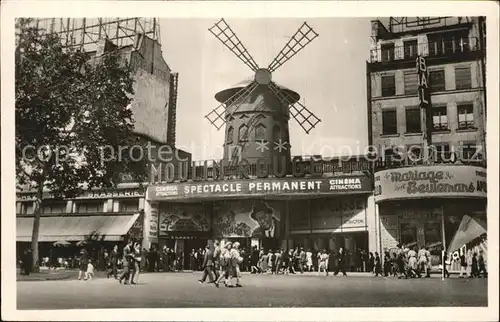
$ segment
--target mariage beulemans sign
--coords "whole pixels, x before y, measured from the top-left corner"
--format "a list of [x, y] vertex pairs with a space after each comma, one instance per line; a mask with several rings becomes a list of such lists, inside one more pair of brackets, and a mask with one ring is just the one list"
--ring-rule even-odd
[[486, 169], [479, 167], [460, 165], [454, 166], [427, 166], [386, 170], [375, 173], [375, 201], [381, 201], [395, 199], [407, 199], [427, 197], [460, 197], [483, 198], [487, 198], [486, 175]]
[[243, 180], [212, 181], [202, 182], [187, 182], [168, 184], [151, 185], [148, 189], [147, 196], [148, 200], [167, 200], [189, 198], [205, 198], [235, 196], [280, 194], [279, 195], [335, 193], [371, 192], [371, 184], [369, 178], [361, 175], [357, 176], [339, 176], [327, 178], [296, 178], [292, 177]]

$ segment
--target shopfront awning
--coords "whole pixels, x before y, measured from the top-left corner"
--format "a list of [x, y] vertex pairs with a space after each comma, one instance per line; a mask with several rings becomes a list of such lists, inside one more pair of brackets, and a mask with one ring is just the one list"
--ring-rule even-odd
[[448, 248], [448, 253], [454, 252], [459, 249], [464, 245], [470, 242], [484, 234], [487, 233], [486, 223], [482, 220], [478, 218], [466, 215], [463, 218], [458, 229], [453, 238]]
[[[86, 216], [65, 216], [43, 217], [40, 219], [39, 242], [71, 241], [87, 240], [91, 235], [95, 240], [114, 241], [122, 240], [141, 214], [134, 214], [132, 215], [108, 215]], [[16, 229], [17, 241], [26, 242], [30, 242], [32, 238], [33, 218], [26, 218], [18, 217], [16, 220]]]

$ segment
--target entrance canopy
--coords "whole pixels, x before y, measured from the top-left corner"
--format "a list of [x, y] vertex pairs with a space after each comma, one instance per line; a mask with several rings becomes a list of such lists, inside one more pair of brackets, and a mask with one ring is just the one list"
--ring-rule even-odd
[[472, 241], [483, 234], [487, 233], [486, 227], [486, 223], [480, 219], [466, 215], [464, 216], [456, 233], [448, 248], [448, 253], [454, 252], [459, 249], [464, 245]]
[[[123, 239], [123, 235], [126, 235], [137, 220], [141, 214], [135, 214], [131, 215], [110, 215], [88, 216], [66, 216], [42, 217], [40, 220], [39, 241], [44, 242], [67, 241], [78, 241], [87, 239], [91, 236], [97, 240], [110, 241], [118, 241]], [[33, 218], [28, 218], [18, 217], [16, 220], [16, 240], [23, 242], [30, 242], [32, 238]]]

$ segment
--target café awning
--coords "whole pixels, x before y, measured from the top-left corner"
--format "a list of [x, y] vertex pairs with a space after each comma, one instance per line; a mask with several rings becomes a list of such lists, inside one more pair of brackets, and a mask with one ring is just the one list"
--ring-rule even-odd
[[[132, 215], [98, 215], [80, 216], [76, 215], [70, 216], [65, 216], [43, 217], [40, 219], [39, 242], [71, 241], [78, 241], [88, 239], [91, 235], [94, 240], [115, 241], [122, 240], [141, 214], [134, 214]], [[18, 217], [16, 220], [16, 240], [23, 242], [30, 242], [32, 238], [33, 218], [29, 217]]]
[[454, 236], [448, 248], [448, 253], [454, 252], [459, 249], [464, 245], [470, 242], [484, 234], [487, 233], [486, 226], [486, 222], [478, 218], [465, 215], [462, 220], [457, 231]]

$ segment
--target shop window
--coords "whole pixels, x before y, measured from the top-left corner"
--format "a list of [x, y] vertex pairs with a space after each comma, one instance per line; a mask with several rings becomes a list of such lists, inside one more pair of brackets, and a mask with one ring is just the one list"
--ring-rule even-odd
[[443, 70], [435, 70], [429, 72], [429, 79], [431, 92], [436, 92], [445, 91], [446, 87], [445, 82], [445, 71]]
[[[428, 222], [424, 223], [424, 234], [425, 242], [427, 246], [430, 246], [430, 249], [438, 249], [441, 247], [436, 247], [441, 245], [442, 243], [442, 239], [441, 222]], [[432, 251], [431, 253], [432, 255], [436, 255], [437, 254], [432, 254]]]
[[410, 107], [406, 108], [406, 133], [419, 133], [422, 131], [421, 126], [421, 109], [418, 107]]
[[21, 202], [21, 205], [20, 214], [33, 214], [34, 210], [33, 206], [33, 202]]
[[137, 199], [124, 199], [119, 201], [119, 206], [120, 212], [138, 212], [139, 210], [139, 200]]
[[397, 128], [397, 116], [395, 108], [390, 110], [383, 110], [382, 113], [382, 134], [385, 135], [397, 134], [398, 133]]
[[266, 128], [264, 125], [260, 123], [255, 128], [255, 141], [266, 141]]
[[411, 59], [416, 58], [418, 54], [417, 49], [417, 40], [415, 39], [416, 40], [405, 41], [404, 44], [404, 58], [407, 59]]
[[400, 229], [401, 243], [405, 245], [417, 243], [417, 227], [415, 223], [401, 223], [400, 225]]
[[457, 105], [458, 115], [458, 129], [465, 129], [474, 128], [474, 122], [473, 105], [472, 103], [469, 103], [465, 104], [459, 104]]
[[457, 67], [459, 66], [455, 67], [455, 79], [456, 89], [469, 89], [472, 87], [471, 74], [470, 66], [464, 67]]
[[383, 98], [384, 97], [394, 96], [396, 91], [395, 86], [395, 75], [385, 75], [381, 77], [382, 93], [381, 92]]
[[234, 129], [231, 125], [228, 129], [227, 134], [226, 143], [230, 144], [233, 143], [234, 131]]
[[238, 135], [238, 139], [240, 142], [243, 141], [247, 141], [248, 139], [248, 126], [245, 124], [244, 124], [239, 127]]
[[434, 131], [439, 131], [448, 130], [447, 106], [445, 105], [443, 106], [434, 106], [432, 109], [432, 117], [433, 127]]
[[385, 44], [382, 44], [381, 47], [381, 60], [384, 61], [392, 61], [394, 60], [395, 48], [395, 44], [393, 43], [389, 43]]
[[44, 201], [41, 210], [42, 213], [47, 214], [58, 214], [66, 212], [66, 202], [58, 202], [48, 201]]
[[414, 71], [404, 72], [404, 90], [406, 95], [416, 95], [418, 92], [418, 76], [416, 72]]
[[79, 213], [96, 213], [103, 212], [104, 210], [104, 201], [77, 201], [76, 204], [76, 212]]

